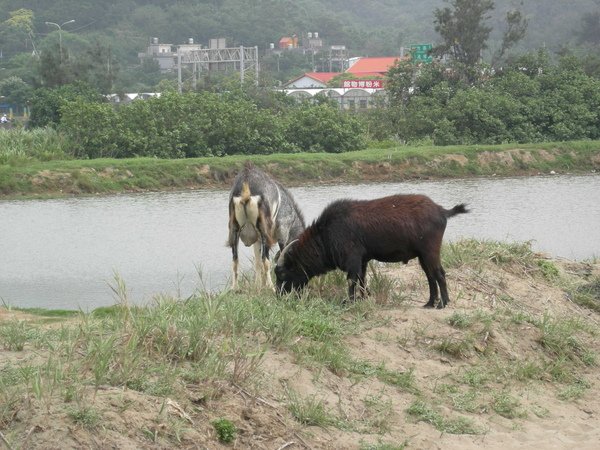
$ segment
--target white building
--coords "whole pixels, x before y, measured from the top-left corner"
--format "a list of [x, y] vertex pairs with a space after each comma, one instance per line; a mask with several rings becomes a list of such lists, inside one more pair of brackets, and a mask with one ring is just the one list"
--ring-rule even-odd
[[380, 101], [385, 101], [385, 92], [383, 89], [363, 88], [351, 88], [347, 89], [343, 88], [297, 88], [293, 89], [283, 89], [286, 95], [301, 100], [309, 100], [319, 96], [325, 96], [336, 101], [339, 105], [340, 109], [357, 111], [358, 110], [365, 110], [370, 108]]

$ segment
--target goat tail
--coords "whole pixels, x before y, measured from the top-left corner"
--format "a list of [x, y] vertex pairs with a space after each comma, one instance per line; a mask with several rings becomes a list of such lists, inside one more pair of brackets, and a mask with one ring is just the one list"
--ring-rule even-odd
[[445, 210], [445, 214], [447, 218], [449, 218], [459, 214], [467, 213], [471, 210], [466, 209], [466, 204], [462, 203], [455, 206], [451, 209], [449, 210]]
[[249, 185], [247, 182], [244, 182], [242, 186], [241, 195], [241, 203], [245, 205], [246, 204], [247, 204], [251, 197], [251, 193]]

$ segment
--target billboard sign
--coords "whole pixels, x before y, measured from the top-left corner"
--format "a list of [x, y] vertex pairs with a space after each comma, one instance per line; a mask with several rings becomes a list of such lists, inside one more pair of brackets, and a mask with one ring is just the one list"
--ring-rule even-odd
[[433, 59], [430, 53], [432, 49], [432, 44], [415, 44], [410, 46], [410, 50], [412, 57], [412, 61], [416, 63], [421, 62], [427, 63], [431, 63]]
[[367, 80], [352, 79], [350, 80], [344, 80], [342, 83], [342, 88], [350, 89], [353, 88], [364, 88], [383, 89], [383, 80], [379, 79]]

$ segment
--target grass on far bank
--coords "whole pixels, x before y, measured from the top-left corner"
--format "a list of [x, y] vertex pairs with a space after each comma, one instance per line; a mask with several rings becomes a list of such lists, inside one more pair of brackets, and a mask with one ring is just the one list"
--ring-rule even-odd
[[0, 196], [6, 197], [82, 195], [195, 188], [227, 188], [245, 161], [249, 159], [288, 185], [323, 182], [398, 181], [414, 178], [435, 178], [492, 175], [505, 176], [536, 173], [563, 172], [588, 172], [599, 165], [600, 141], [583, 141], [555, 143], [451, 146], [446, 147], [397, 145], [392, 143], [373, 143], [369, 149], [338, 154], [316, 153], [249, 155], [164, 160], [145, 158], [77, 160], [69, 158], [64, 150], [64, 143], [53, 129], [29, 131], [17, 130], [0, 130]]

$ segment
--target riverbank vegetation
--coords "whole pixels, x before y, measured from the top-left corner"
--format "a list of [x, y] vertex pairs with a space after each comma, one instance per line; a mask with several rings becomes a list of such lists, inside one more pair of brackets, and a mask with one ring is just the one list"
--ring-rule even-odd
[[334, 99], [324, 95], [299, 102], [281, 92], [250, 84], [240, 87], [238, 81], [229, 80], [209, 91], [178, 93], [168, 89], [160, 96], [121, 105], [109, 104], [99, 92], [82, 83], [53, 88], [40, 88], [32, 94], [30, 127], [54, 127], [65, 140], [64, 152], [74, 158], [131, 157], [184, 158], [188, 157], [310, 152], [330, 152], [337, 153], [365, 148], [368, 144], [389, 141], [400, 144], [468, 145], [549, 142], [600, 138], [600, 79], [585, 72], [583, 62], [569, 55], [553, 62], [548, 53], [541, 51], [521, 56], [497, 69], [480, 65], [465, 68], [457, 62], [450, 65], [435, 62], [421, 67], [406, 61], [399, 62], [388, 71], [385, 95], [372, 102], [372, 108], [358, 111], [342, 111]]
[[[571, 142], [515, 145], [429, 146], [388, 146], [338, 154], [314, 153], [255, 155], [251, 157], [252, 161], [284, 183], [291, 186], [309, 183], [349, 183], [387, 181], [391, 182], [412, 179], [433, 179], [445, 177], [506, 176], [564, 173], [584, 174], [600, 170], [600, 141], [577, 141]], [[4, 154], [6, 163], [0, 165], [0, 198], [102, 194], [164, 190], [214, 188], [229, 189], [233, 179], [249, 156], [241, 155], [218, 158], [159, 159], [155, 158], [63, 160], [59, 145], [55, 151], [24, 154], [17, 152], [10, 155]], [[53, 131], [40, 132], [40, 140], [56, 137]]]
[[600, 80], [596, 75], [587, 73], [584, 61], [565, 54], [556, 61], [544, 50], [514, 57], [498, 68], [479, 64], [465, 66], [456, 60], [449, 64], [437, 62], [420, 66], [401, 60], [387, 72], [385, 94], [371, 98], [371, 108], [342, 111], [332, 96], [320, 95], [301, 102], [267, 86], [255, 86], [252, 80], [240, 87], [238, 80], [226, 79], [208, 89], [178, 93], [166, 84], [160, 97], [120, 104], [112, 104], [95, 88], [83, 82], [36, 89], [30, 95], [31, 116], [27, 124], [30, 128], [53, 127], [63, 140], [62, 152], [72, 158], [89, 159], [104, 157], [126, 158], [134, 157], [180, 158], [206, 156], [246, 155], [304, 152], [342, 152], [365, 148], [369, 143], [392, 142], [398, 144], [468, 145], [549, 142], [600, 138]]
[[[115, 446], [183, 446], [200, 442], [214, 448], [228, 442], [244, 448], [260, 442], [266, 449], [295, 444], [295, 448], [425, 448], [434, 442], [447, 448], [468, 448], [486, 445], [550, 444], [558, 432], [567, 442], [598, 437], [598, 432], [588, 433], [599, 404], [597, 372], [600, 268], [597, 260], [577, 263], [551, 259], [533, 252], [528, 244], [466, 240], [444, 246], [443, 253], [452, 303], [442, 311], [421, 309], [428, 295], [427, 284], [418, 265], [373, 265], [369, 271], [370, 299], [347, 305], [341, 302], [347, 292], [343, 275], [337, 272], [315, 279], [301, 297], [276, 298], [271, 291], [257, 292], [248, 281], [242, 292], [197, 293], [186, 299], [157, 296], [150, 306], [130, 305], [124, 280], [113, 281], [118, 304], [86, 313], [47, 315], [40, 311], [0, 309], [0, 430], [11, 448]], [[555, 421], [566, 416], [573, 427], [558, 427]]]

